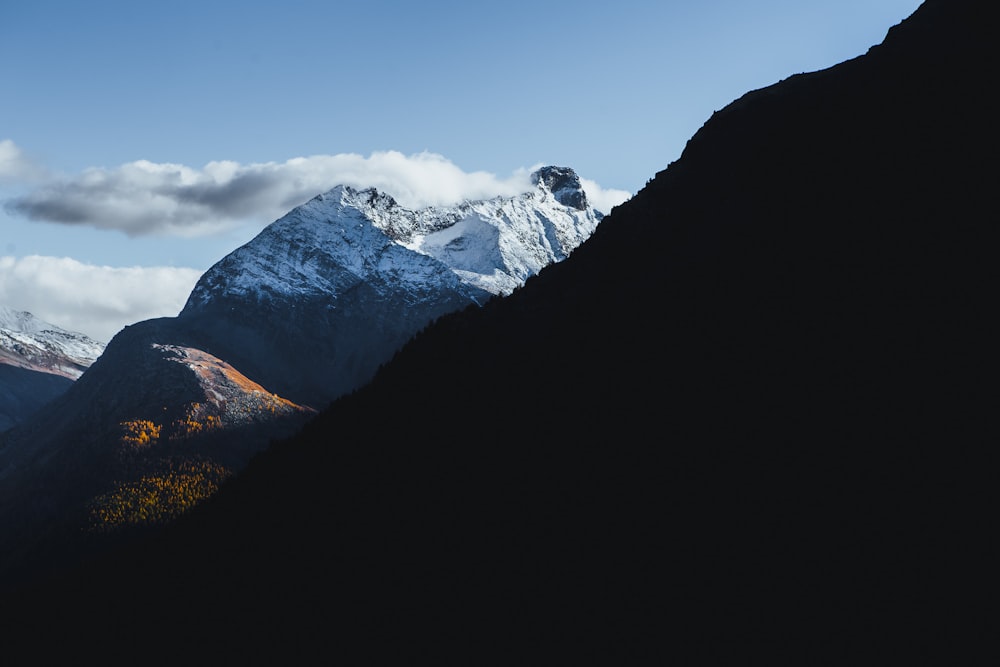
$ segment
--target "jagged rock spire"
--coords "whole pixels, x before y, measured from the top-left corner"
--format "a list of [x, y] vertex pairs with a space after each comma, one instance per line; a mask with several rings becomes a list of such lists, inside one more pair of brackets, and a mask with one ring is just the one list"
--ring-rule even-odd
[[552, 192], [558, 202], [564, 205], [580, 210], [586, 210], [588, 206], [587, 199], [579, 178], [573, 169], [565, 167], [547, 166], [539, 169], [532, 174], [532, 182], [536, 185], [540, 183]]

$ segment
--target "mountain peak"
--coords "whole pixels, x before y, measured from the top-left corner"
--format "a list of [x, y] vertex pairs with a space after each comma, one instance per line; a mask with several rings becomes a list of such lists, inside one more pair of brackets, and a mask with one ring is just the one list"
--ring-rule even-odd
[[68, 331], [44, 321], [27, 312], [0, 305], [0, 431], [4, 431], [25, 419], [43, 405], [62, 393], [102, 354], [105, 345], [82, 334]]
[[39, 319], [30, 312], [16, 310], [0, 304], [0, 363], [32, 370], [60, 375], [76, 380], [103, 351], [105, 345], [83, 334], [67, 330]]
[[326, 192], [318, 195], [314, 199], [319, 202], [336, 202], [352, 204], [360, 200], [366, 201], [371, 206], [380, 203], [384, 206], [394, 206], [398, 204], [391, 196], [372, 187], [358, 188], [343, 184], [339, 184]]
[[47, 329], [51, 330], [59, 328], [42, 321], [35, 317], [32, 313], [25, 311], [19, 311], [0, 304], [0, 329], [5, 329], [21, 333], [37, 333]]
[[589, 206], [579, 178], [573, 169], [567, 167], [545, 166], [532, 173], [532, 183], [536, 185], [542, 185], [551, 192], [559, 203], [578, 210], [586, 210]]
[[[225, 257], [202, 276], [179, 317], [213, 332], [215, 349], [232, 349], [235, 327], [245, 327], [254, 341], [252, 354], [234, 353], [222, 356], [267, 388], [302, 404], [319, 405], [359, 385], [409, 337], [439, 315], [509, 294], [548, 264], [563, 260], [595, 230], [603, 215], [589, 207], [574, 170], [549, 165], [532, 174], [536, 190], [519, 194], [411, 209], [376, 188], [338, 184], [269, 225], [257, 237]], [[374, 338], [365, 318], [376, 323], [381, 335]], [[299, 340], [292, 350], [272, 342]], [[266, 338], [250, 332], [268, 328]]]

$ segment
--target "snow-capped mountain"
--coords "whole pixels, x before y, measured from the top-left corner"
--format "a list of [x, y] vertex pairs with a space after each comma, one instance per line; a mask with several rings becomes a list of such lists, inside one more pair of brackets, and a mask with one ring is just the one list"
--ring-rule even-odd
[[81, 333], [71, 332], [36, 318], [30, 313], [0, 305], [0, 431], [6, 430], [29, 416], [46, 403], [64, 392], [103, 352], [104, 344], [94, 340]]
[[415, 303], [426, 299], [426, 294], [445, 288], [466, 294], [469, 301], [480, 302], [494, 295], [506, 295], [550, 262], [562, 260], [594, 231], [603, 214], [589, 207], [577, 175], [569, 169], [548, 166], [532, 174], [537, 189], [524, 195], [414, 210], [403, 208], [391, 197], [372, 188], [361, 190], [342, 185], [305, 203], [265, 229], [257, 238], [227, 256], [203, 276], [190, 296], [183, 313], [190, 314], [204, 310], [215, 298], [263, 302], [278, 295], [296, 297], [318, 294], [337, 299], [361, 281], [403, 286]]
[[75, 380], [102, 354], [105, 345], [81, 333], [68, 331], [39, 319], [28, 312], [16, 310], [0, 305], [0, 363], [27, 369], [59, 375]]
[[288, 213], [203, 274], [178, 319], [190, 322], [222, 357], [279, 394], [318, 407], [363, 383], [414, 333], [442, 314], [508, 294], [547, 265], [565, 258], [594, 231], [604, 214], [590, 207], [577, 175], [572, 169], [550, 166], [533, 173], [534, 189], [518, 196], [467, 202], [453, 206], [409, 210], [379, 191], [338, 186]]
[[[148, 320], [123, 328], [73, 387], [30, 419], [0, 436], [0, 544], [5, 532], [27, 541], [44, 518], [85, 517], [99, 506], [102, 526], [139, 524], [129, 500], [154, 483], [162, 498], [178, 475], [202, 488], [237, 470], [275, 438], [289, 435], [331, 400], [360, 387], [415, 334], [442, 315], [509, 294], [545, 266], [565, 258], [594, 232], [604, 214], [590, 207], [577, 175], [570, 168], [544, 167], [533, 174], [533, 189], [520, 195], [410, 211], [379, 191], [338, 186], [293, 210], [207, 270], [177, 317]], [[48, 489], [43, 518], [28, 491], [41, 485]], [[145, 504], [139, 514], [151, 517]]]

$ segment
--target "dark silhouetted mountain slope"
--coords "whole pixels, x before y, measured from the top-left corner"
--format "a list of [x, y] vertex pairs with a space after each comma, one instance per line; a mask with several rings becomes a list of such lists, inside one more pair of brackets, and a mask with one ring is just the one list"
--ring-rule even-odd
[[[166, 523], [214, 491], [218, 481], [237, 471], [272, 439], [293, 434], [316, 409], [365, 383], [413, 334], [441, 315], [512, 292], [547, 264], [563, 260], [594, 231], [604, 214], [590, 207], [578, 175], [570, 168], [547, 165], [532, 172], [530, 189], [516, 195], [410, 210], [377, 190], [338, 186], [297, 207], [211, 267], [200, 279], [178, 317], [147, 320], [124, 328], [76, 385], [0, 437], [0, 592], [36, 571], [66, 563], [114, 537]], [[0, 329], [0, 363], [5, 361], [4, 349], [26, 349], [26, 336]], [[22, 314], [0, 312], [0, 323], [28, 321]], [[36, 366], [49, 357], [33, 352]], [[29, 388], [19, 377], [21, 395]]]
[[201, 508], [147, 542], [10, 598], [4, 628], [21, 638], [54, 635], [103, 653], [178, 658], [347, 662], [405, 664], [835, 664], [968, 661], [990, 636], [967, 611], [986, 598], [978, 578], [988, 563], [982, 547], [993, 513], [984, 482], [995, 470], [982, 450], [996, 445], [993, 421], [997, 225], [992, 190], [995, 128], [990, 89], [996, 60], [984, 3], [929, 0], [865, 56], [746, 94], [708, 120], [674, 162], [628, 202], [614, 209], [573, 256], [540, 272], [509, 297], [442, 318], [412, 339], [365, 387], [338, 400], [291, 439], [268, 449]]

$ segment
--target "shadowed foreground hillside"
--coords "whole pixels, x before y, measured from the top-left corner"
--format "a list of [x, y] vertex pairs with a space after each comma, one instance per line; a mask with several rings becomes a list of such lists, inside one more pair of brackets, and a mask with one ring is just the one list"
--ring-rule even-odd
[[626, 204], [615, 209], [570, 259], [546, 269], [513, 296], [439, 320], [403, 349], [367, 388], [338, 401], [294, 439], [268, 450], [199, 510], [145, 543], [24, 591], [5, 603], [5, 633], [30, 641], [51, 637], [107, 658], [265, 660], [411, 664], [557, 664], [591, 655], [604, 664], [744, 663], [857, 664], [862, 657], [885, 665], [906, 656], [957, 658], [984, 638], [974, 623], [951, 627], [950, 590], [965, 587], [985, 563], [977, 537], [988, 514], [979, 473], [990, 473], [982, 454], [992, 435], [995, 327], [997, 225], [992, 195], [994, 120], [986, 104], [996, 61], [977, 2], [930, 0], [866, 56], [749, 93], [709, 119], [680, 157]]
[[8, 429], [24, 419], [47, 402], [67, 389], [73, 381], [63, 376], [20, 368], [0, 362], [0, 432]]

